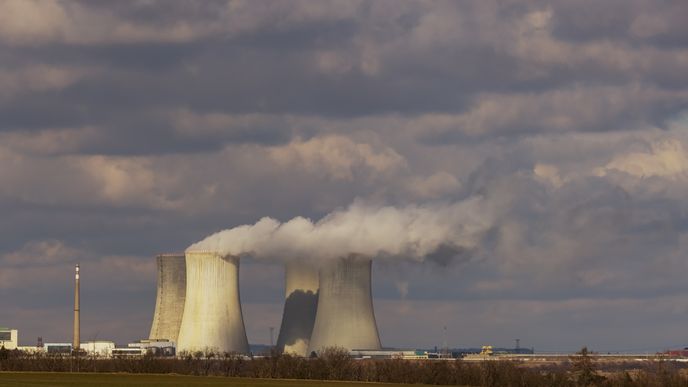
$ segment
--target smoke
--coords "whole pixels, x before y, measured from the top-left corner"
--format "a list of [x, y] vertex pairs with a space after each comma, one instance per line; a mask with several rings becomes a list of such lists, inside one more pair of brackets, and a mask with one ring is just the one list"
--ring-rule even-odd
[[303, 259], [318, 261], [334, 259], [354, 254], [375, 258], [406, 259], [419, 261], [430, 260], [447, 263], [457, 256], [463, 259], [479, 246], [481, 238], [492, 225], [492, 217], [483, 198], [478, 196], [454, 203], [438, 203], [400, 207], [369, 205], [357, 200], [347, 208], [332, 212], [315, 223], [305, 217], [296, 217], [283, 223], [266, 216], [253, 225], [243, 225], [216, 233], [189, 247], [186, 251], [201, 250], [210, 250], [229, 255], [248, 255], [257, 259], [275, 259], [280, 260]]

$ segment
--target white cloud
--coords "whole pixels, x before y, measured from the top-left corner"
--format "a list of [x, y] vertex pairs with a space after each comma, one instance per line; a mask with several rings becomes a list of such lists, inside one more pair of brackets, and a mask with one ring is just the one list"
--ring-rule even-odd
[[608, 171], [613, 170], [621, 171], [640, 178], [657, 176], [675, 180], [685, 178], [688, 171], [688, 156], [680, 140], [671, 138], [663, 140], [657, 141], [650, 144], [650, 149], [645, 152], [636, 152], [621, 154], [616, 156], [605, 166], [597, 170], [597, 174], [604, 176]]
[[67, 12], [58, 1], [52, 0], [3, 0], [0, 4], [0, 40], [14, 44], [28, 44], [45, 41], [56, 41], [62, 38], [68, 25], [72, 22]]
[[81, 172], [85, 174], [85, 178], [89, 179], [97, 189], [96, 193], [102, 201], [117, 206], [142, 206], [150, 208], [170, 210], [177, 209], [184, 203], [181, 199], [172, 199], [173, 192], [168, 192], [167, 188], [176, 186], [180, 179], [170, 170], [161, 168], [153, 163], [156, 161], [165, 162], [154, 158], [140, 157], [79, 156], [72, 159]]
[[298, 139], [284, 146], [269, 149], [269, 155], [275, 162], [284, 167], [289, 166], [299, 168], [303, 168], [307, 171], [325, 177], [336, 179], [353, 180], [356, 173], [360, 172], [378, 174], [382, 174], [398, 170], [406, 165], [404, 158], [391, 148], [384, 146], [377, 146], [366, 143], [358, 143], [345, 136], [332, 135], [332, 136], [315, 137], [305, 141]]
[[551, 184], [556, 188], [560, 188], [563, 183], [561, 178], [557, 167], [553, 165], [537, 163], [535, 166], [533, 171], [537, 177]]

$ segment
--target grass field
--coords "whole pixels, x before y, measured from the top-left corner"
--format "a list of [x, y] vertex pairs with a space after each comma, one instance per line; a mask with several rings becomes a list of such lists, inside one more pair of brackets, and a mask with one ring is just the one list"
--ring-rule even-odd
[[76, 387], [85, 386], [104, 386], [108, 387], [123, 386], [162, 386], [166, 387], [187, 386], [220, 386], [243, 387], [294, 387], [298, 386], [311, 387], [370, 387], [377, 386], [384, 387], [411, 386], [402, 384], [386, 384], [351, 382], [259, 379], [213, 377], [201, 377], [173, 375], [125, 374], [79, 373], [36, 373], [0, 372], [0, 386], [29, 386], [44, 387], [49, 386], [53, 387], [72, 386]]

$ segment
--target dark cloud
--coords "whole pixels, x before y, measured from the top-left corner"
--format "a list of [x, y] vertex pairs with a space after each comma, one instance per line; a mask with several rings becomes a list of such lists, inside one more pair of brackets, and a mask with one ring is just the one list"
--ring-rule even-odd
[[684, 2], [665, 2], [660, 5], [654, 2], [645, 0], [595, 2], [597, 1], [566, 1], [552, 2], [553, 18], [553, 32], [559, 39], [589, 41], [604, 39], [610, 39], [626, 41], [632, 44], [646, 44], [674, 48], [686, 47], [688, 43], [685, 24], [678, 21], [688, 13], [688, 8]]

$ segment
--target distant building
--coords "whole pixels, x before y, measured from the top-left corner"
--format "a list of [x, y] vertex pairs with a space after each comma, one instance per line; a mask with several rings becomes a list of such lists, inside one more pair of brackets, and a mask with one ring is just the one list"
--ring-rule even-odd
[[12, 350], [17, 349], [18, 345], [18, 330], [8, 328], [0, 327], [0, 348], [4, 347], [4, 348], [8, 350]]
[[45, 352], [50, 355], [70, 355], [72, 351], [72, 343], [44, 343]]
[[112, 357], [112, 350], [116, 347], [114, 342], [110, 341], [88, 341], [80, 343], [80, 349], [86, 352], [86, 354], [90, 356], [103, 357]]
[[111, 354], [112, 352], [112, 357], [117, 358], [121, 358], [138, 357], [142, 356], [144, 352], [141, 348], [133, 348], [127, 347], [125, 348], [116, 348], [112, 349]]
[[[348, 352], [350, 356], [355, 359], [394, 359], [417, 360], [433, 358], [433, 354], [423, 350], [408, 350], [390, 349], [388, 350], [352, 350]], [[437, 355], [435, 358], [439, 358]]]
[[147, 354], [155, 356], [168, 357], [172, 357], [176, 355], [176, 346], [174, 342], [167, 340], [155, 340], [145, 339], [132, 343], [128, 343], [128, 348], [136, 348], [141, 350], [141, 354]]

